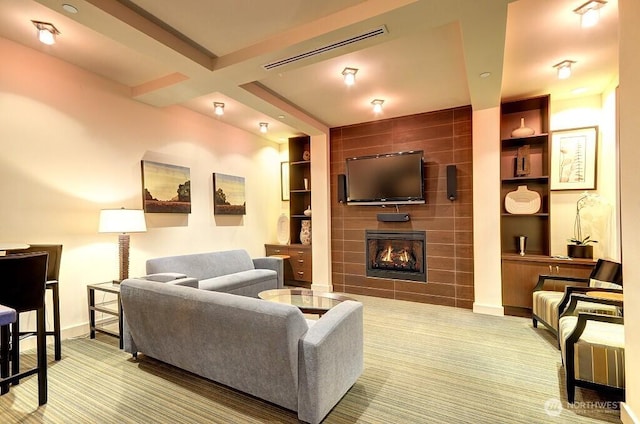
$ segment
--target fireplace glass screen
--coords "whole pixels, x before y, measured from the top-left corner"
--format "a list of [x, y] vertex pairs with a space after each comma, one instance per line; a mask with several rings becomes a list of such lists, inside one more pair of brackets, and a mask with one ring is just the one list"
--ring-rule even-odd
[[366, 230], [367, 276], [427, 282], [426, 256], [426, 232], [414, 231], [382, 231]]

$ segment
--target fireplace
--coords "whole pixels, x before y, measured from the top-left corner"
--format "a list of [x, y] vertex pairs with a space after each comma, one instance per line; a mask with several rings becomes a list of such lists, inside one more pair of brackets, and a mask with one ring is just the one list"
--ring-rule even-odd
[[376, 277], [425, 282], [427, 281], [426, 251], [426, 233], [422, 231], [400, 231], [378, 230], [366, 230], [366, 276], [371, 277]]

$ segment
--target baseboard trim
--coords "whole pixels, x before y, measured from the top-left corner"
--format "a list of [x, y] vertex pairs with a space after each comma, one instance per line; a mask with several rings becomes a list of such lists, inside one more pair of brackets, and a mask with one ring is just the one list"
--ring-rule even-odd
[[620, 417], [623, 424], [640, 424], [640, 421], [635, 413], [632, 411], [630, 406], [626, 402], [621, 402], [620, 407]]
[[315, 291], [324, 292], [328, 293], [333, 292], [333, 286], [328, 284], [322, 284], [312, 283], [311, 286], [311, 290]]
[[[88, 336], [89, 331], [88, 328], [88, 323], [83, 323], [70, 328], [61, 329], [61, 339], [64, 340], [84, 336]], [[20, 341], [20, 346], [21, 350], [28, 349], [36, 349], [36, 337], [29, 337]], [[47, 336], [47, 349], [52, 352], [54, 340], [52, 336]], [[51, 327], [46, 328], [50, 331]]]
[[492, 305], [485, 305], [474, 302], [473, 307], [473, 312], [476, 313], [497, 316], [504, 316], [504, 307], [500, 306]]

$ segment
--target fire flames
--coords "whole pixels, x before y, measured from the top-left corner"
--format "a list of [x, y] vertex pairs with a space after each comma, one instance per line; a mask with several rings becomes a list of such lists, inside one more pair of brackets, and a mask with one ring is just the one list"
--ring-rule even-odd
[[377, 264], [380, 268], [401, 269], [411, 269], [415, 266], [416, 260], [412, 253], [405, 248], [395, 249], [391, 245], [387, 245], [384, 249], [380, 250], [377, 256]]

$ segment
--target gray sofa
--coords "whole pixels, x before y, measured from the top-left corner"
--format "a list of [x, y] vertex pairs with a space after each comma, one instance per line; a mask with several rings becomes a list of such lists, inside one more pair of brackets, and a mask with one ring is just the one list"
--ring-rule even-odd
[[257, 297], [259, 292], [283, 287], [284, 271], [282, 259], [273, 257], [251, 258], [246, 250], [232, 250], [172, 256], [150, 259], [146, 263], [147, 279], [160, 280], [166, 275], [166, 281], [173, 278], [190, 277], [198, 280], [198, 288], [205, 290], [224, 292], [246, 296]]
[[363, 310], [361, 302], [346, 301], [337, 305], [316, 321], [308, 321], [297, 307], [253, 298], [140, 279], [126, 279], [120, 285], [124, 320], [123, 337], [125, 350], [136, 356], [138, 352], [297, 412], [300, 420], [312, 423], [319, 423], [355, 382], [363, 370]]

